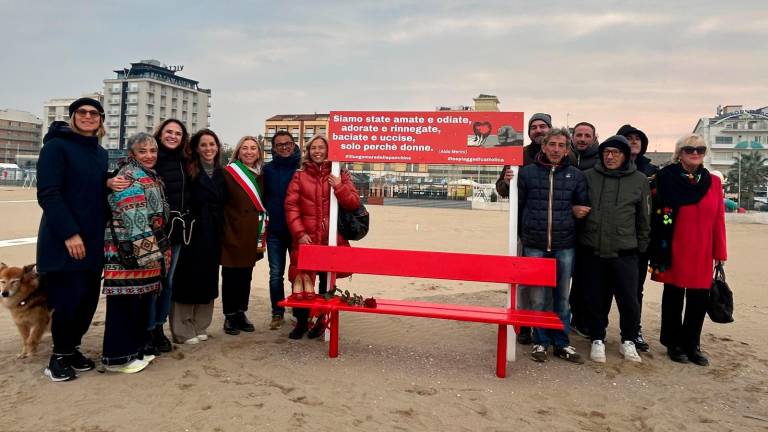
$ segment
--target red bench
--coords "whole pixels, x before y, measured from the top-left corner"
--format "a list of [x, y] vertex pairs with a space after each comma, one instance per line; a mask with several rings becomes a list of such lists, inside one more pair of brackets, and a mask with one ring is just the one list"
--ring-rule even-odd
[[[517, 284], [553, 287], [556, 282], [556, 265], [553, 259], [455, 253], [307, 245], [301, 245], [297, 267], [302, 270], [424, 278], [500, 283], [509, 283], [513, 299]], [[330, 313], [330, 336], [329, 357], [338, 357], [339, 311], [432, 318], [498, 324], [497, 361], [496, 375], [500, 377], [506, 377], [507, 325], [560, 329], [564, 327], [556, 313], [519, 310], [515, 309], [514, 302], [510, 308], [460, 305], [401, 300], [376, 299], [377, 306], [373, 308], [346, 305], [337, 297], [327, 300], [318, 295], [314, 300], [294, 300], [291, 296], [279, 303], [284, 307], [303, 308], [315, 308]]]

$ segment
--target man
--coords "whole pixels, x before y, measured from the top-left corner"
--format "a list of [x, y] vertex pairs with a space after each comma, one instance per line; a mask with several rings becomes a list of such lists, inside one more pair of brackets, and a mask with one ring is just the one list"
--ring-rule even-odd
[[[644, 156], [648, 146], [648, 138], [644, 132], [631, 126], [630, 124], [626, 124], [617, 131], [617, 135], [624, 136], [630, 142], [631, 159], [635, 164], [638, 170], [650, 178], [654, 176], [658, 170], [657, 166], [651, 163], [650, 159]], [[638, 298], [639, 308], [638, 335], [635, 341], [636, 348], [642, 352], [649, 352], [649, 346], [642, 334], [642, 329], [641, 322], [644, 284], [648, 271], [648, 265], [649, 257], [647, 253], [642, 253], [638, 255]]]
[[598, 153], [598, 148], [597, 135], [593, 124], [586, 122], [580, 122], [575, 125], [573, 131], [572, 146], [572, 150], [569, 155], [572, 165], [582, 171], [592, 168], [599, 158]]
[[622, 136], [613, 136], [598, 146], [600, 159], [594, 168], [585, 172], [589, 189], [589, 197], [592, 207], [587, 216], [584, 229], [580, 230], [579, 243], [591, 252], [586, 255], [583, 263], [589, 275], [586, 296], [590, 319], [588, 325], [592, 342], [590, 357], [593, 361], [602, 363], [606, 361], [604, 342], [611, 303], [614, 296], [619, 310], [621, 337], [620, 353], [627, 361], [642, 362], [634, 343], [637, 337], [639, 314], [637, 291], [638, 254], [646, 251], [649, 241], [650, 224], [649, 201], [649, 185], [646, 176], [637, 171], [631, 158], [629, 141]]
[[[552, 126], [551, 115], [544, 113], [535, 113], [530, 117], [528, 125], [528, 135], [531, 140], [530, 144], [524, 147], [523, 151], [524, 159], [523, 166], [533, 163], [541, 149], [541, 145], [545, 136], [550, 130]], [[496, 183], [496, 188], [498, 195], [506, 199], [509, 195], [509, 186], [514, 173], [509, 166], [504, 166], [499, 178]], [[532, 340], [531, 327], [521, 327], [516, 339], [518, 344], [525, 345], [530, 345]], [[530, 303], [527, 296], [522, 291], [518, 297], [517, 307], [523, 309], [530, 308]]]
[[276, 304], [285, 298], [284, 285], [284, 276], [286, 265], [286, 253], [291, 249], [292, 239], [285, 220], [284, 205], [287, 188], [295, 172], [300, 165], [301, 151], [295, 144], [292, 135], [288, 132], [283, 130], [278, 132], [271, 138], [273, 159], [264, 166], [265, 206], [270, 219], [267, 231], [267, 249], [269, 268], [269, 282], [272, 318], [268, 328], [275, 330], [281, 327], [284, 321], [284, 309]]
[[554, 128], [547, 133], [534, 163], [525, 166], [520, 170], [518, 182], [518, 193], [521, 241], [523, 248], [523, 256], [555, 258], [557, 262], [556, 288], [538, 287], [519, 287], [522, 292], [528, 291], [532, 309], [539, 311], [555, 311], [565, 326], [564, 330], [534, 329], [534, 345], [531, 354], [534, 361], [543, 362], [547, 360], [549, 346], [554, 345], [553, 354], [572, 363], [583, 363], [583, 359], [569, 343], [570, 310], [568, 301], [570, 280], [572, 274], [576, 240], [576, 218], [584, 218], [589, 211], [587, 187], [584, 176], [579, 170], [571, 166], [568, 157], [569, 130], [563, 128]]
[[[584, 294], [588, 276], [583, 265], [579, 265], [583, 260], [584, 250], [577, 245], [570, 297], [570, 303], [572, 316], [571, 327], [575, 333], [588, 338], [589, 332], [586, 325], [587, 314]], [[572, 149], [569, 155], [572, 165], [582, 171], [592, 168], [599, 159], [597, 137], [594, 125], [587, 122], [581, 122], [574, 125], [573, 134]]]

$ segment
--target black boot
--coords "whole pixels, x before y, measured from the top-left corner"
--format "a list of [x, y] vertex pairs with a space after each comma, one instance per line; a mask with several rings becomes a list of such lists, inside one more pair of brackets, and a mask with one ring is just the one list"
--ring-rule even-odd
[[702, 366], [708, 366], [709, 362], [708, 358], [701, 352], [699, 347], [686, 351], [686, 355], [689, 361], [697, 365]]
[[530, 327], [520, 327], [520, 331], [516, 338], [517, 343], [523, 345], [530, 345], [532, 342], [532, 332]]
[[308, 324], [306, 320], [299, 320], [295, 328], [289, 333], [288, 338], [296, 340], [301, 339], [308, 329]]
[[163, 352], [172, 352], [173, 346], [171, 342], [164, 334], [162, 325], [157, 325], [152, 331], [152, 344], [158, 351]]
[[224, 332], [230, 335], [238, 335], [240, 332], [239, 323], [237, 314], [233, 313], [234, 314], [225, 314], [225, 319], [223, 327], [224, 328]]
[[689, 360], [684, 351], [681, 347], [677, 346], [673, 346], [667, 348], [667, 354], [670, 359], [675, 362], [682, 363], [688, 363]]
[[254, 332], [255, 328], [253, 324], [249, 321], [244, 311], [240, 311], [237, 315], [238, 329], [245, 332]]

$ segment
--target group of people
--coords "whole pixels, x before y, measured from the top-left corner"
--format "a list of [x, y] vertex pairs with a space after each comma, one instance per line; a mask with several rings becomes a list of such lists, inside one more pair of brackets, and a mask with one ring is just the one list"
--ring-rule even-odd
[[[355, 211], [361, 201], [347, 171], [332, 175], [326, 137], [314, 135], [301, 150], [287, 130], [272, 135], [272, 160], [265, 164], [262, 144], [256, 137], [244, 136], [238, 142], [229, 163], [222, 163], [220, 138], [210, 129], [200, 130], [190, 137], [182, 121], [167, 118], [152, 134], [140, 132], [127, 140], [128, 157], [110, 172], [107, 153], [98, 143], [104, 132], [104, 109], [98, 101], [82, 97], [69, 106], [70, 121], [51, 124], [38, 161], [38, 201], [43, 210], [38, 237], [37, 264], [52, 312], [53, 352], [44, 373], [54, 381], [67, 381], [96, 365], [80, 351], [80, 344], [91, 323], [101, 292], [106, 295], [106, 317], [101, 363], [109, 372], [134, 373], [143, 370], [155, 357], [173, 349], [173, 344], [197, 344], [207, 340], [220, 278], [225, 333], [233, 335], [256, 330], [247, 317], [253, 267], [267, 252], [272, 331], [284, 325], [284, 284], [286, 265], [294, 299], [309, 299], [315, 296], [318, 275], [296, 269], [299, 244], [328, 244], [331, 193], [344, 210]], [[649, 141], [642, 131], [627, 125], [599, 145], [594, 126], [585, 122], [575, 125], [572, 143], [568, 129], [552, 127], [551, 116], [538, 112], [529, 121], [530, 144], [524, 148], [524, 164], [517, 177], [522, 255], [557, 259], [557, 287], [521, 287], [518, 308], [557, 312], [566, 327], [563, 331], [523, 328], [517, 337], [520, 344], [534, 343], [531, 357], [546, 362], [550, 345], [555, 356], [577, 363], [584, 361], [569, 342], [570, 327], [592, 339], [591, 360], [605, 362], [605, 338], [612, 298], [616, 298], [620, 315], [621, 343], [618, 350], [628, 361], [642, 361], [637, 351], [648, 350], [640, 325], [643, 285], [649, 261], [653, 279], [664, 283], [661, 337], [671, 360], [705, 365], [708, 361], [699, 348], [713, 262], [726, 260], [723, 199], [720, 181], [702, 166], [707, 147], [699, 135], [687, 135], [677, 142], [673, 163], [659, 170], [644, 155]], [[297, 323], [288, 336], [293, 339], [320, 337], [326, 324], [320, 319], [310, 326], [308, 309], [293, 309]], [[501, 196], [507, 196], [514, 171], [505, 166], [496, 187]], [[325, 274], [320, 273], [319, 293], [326, 289]], [[338, 234], [336, 244], [348, 247], [348, 241]], [[162, 328], [170, 322], [170, 340]]]
[[[183, 123], [175, 118], [163, 121], [153, 134], [140, 132], [127, 139], [128, 156], [109, 172], [107, 152], [98, 144], [105, 131], [103, 106], [95, 99], [81, 98], [69, 105], [69, 122], [54, 122], [46, 134], [38, 163], [38, 201], [43, 210], [38, 236], [37, 267], [52, 310], [53, 352], [44, 373], [54, 381], [66, 381], [97, 366], [79, 350], [82, 338], [90, 326], [101, 293], [106, 295], [106, 316], [101, 362], [107, 372], [136, 373], [147, 367], [159, 354], [173, 350], [173, 344], [196, 344], [207, 340], [220, 277], [225, 333], [233, 335], [256, 330], [247, 317], [253, 266], [268, 253], [272, 318], [269, 328], [275, 330], [284, 324], [284, 310], [277, 303], [284, 299], [285, 255], [290, 255], [289, 277], [296, 298], [313, 297], [316, 275], [296, 271], [296, 253], [299, 244], [328, 244], [330, 193], [334, 193], [341, 207], [351, 211], [361, 206], [358, 194], [345, 169], [339, 177], [331, 174], [327, 140], [319, 135], [309, 140], [303, 153], [286, 130], [272, 136], [273, 161], [265, 164], [262, 142], [250, 135], [240, 138], [228, 164], [222, 162], [220, 138], [210, 129], [202, 129], [190, 137]], [[325, 325], [320, 321], [310, 329], [307, 310], [294, 310], [298, 325], [289, 333], [290, 338], [319, 337]], [[162, 329], [167, 321], [170, 325], [170, 340]], [[349, 244], [341, 237], [337, 244]]]
[[[649, 139], [644, 132], [628, 124], [621, 127], [615, 135], [599, 143], [594, 124], [583, 122], [574, 125], [572, 137], [569, 129], [553, 127], [550, 114], [538, 113], [530, 117], [528, 132], [531, 143], [524, 148], [524, 164], [516, 175], [522, 256], [555, 258], [557, 263], [556, 287], [519, 287], [517, 308], [556, 312], [564, 324], [563, 330], [521, 328], [517, 336], [518, 344], [532, 345], [531, 358], [539, 362], [547, 361], [550, 345], [554, 356], [580, 365], [585, 360], [569, 342], [570, 329], [591, 340], [590, 360], [606, 363], [606, 330], [613, 298], [618, 306], [620, 335], [619, 353], [626, 361], [643, 362], [640, 353], [650, 350], [641, 328], [643, 286], [649, 271], [653, 280], [663, 283], [660, 341], [672, 361], [707, 366], [709, 361], [700, 349], [700, 336], [708, 304], [714, 266], [727, 259], [723, 192], [720, 178], [708, 171], [702, 164], [707, 148], [705, 140], [697, 134], [687, 134], [677, 141], [671, 162], [659, 169], [645, 156]], [[508, 197], [514, 171], [505, 166], [496, 184], [497, 193]]]

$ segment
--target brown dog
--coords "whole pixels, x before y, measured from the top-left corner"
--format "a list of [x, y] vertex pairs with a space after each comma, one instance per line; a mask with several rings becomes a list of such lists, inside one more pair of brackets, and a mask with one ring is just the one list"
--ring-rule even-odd
[[48, 307], [45, 293], [39, 289], [39, 279], [33, 263], [22, 268], [16, 267], [10, 267], [0, 262], [0, 294], [3, 303], [10, 311], [13, 319], [22, 337], [22, 350], [17, 358], [23, 358], [36, 353], [39, 343], [45, 331], [50, 331], [51, 312]]

